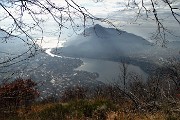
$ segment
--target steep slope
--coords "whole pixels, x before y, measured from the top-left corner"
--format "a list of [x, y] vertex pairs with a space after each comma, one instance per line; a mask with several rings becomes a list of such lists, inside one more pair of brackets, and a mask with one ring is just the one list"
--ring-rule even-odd
[[93, 27], [91, 27], [85, 30], [85, 37], [83, 33], [79, 35], [75, 38], [71, 40], [69, 40], [66, 44], [65, 42], [65, 46], [62, 52], [66, 55], [81, 57], [82, 57], [109, 58], [120, 56], [133, 56], [140, 55], [144, 53], [145, 53], [146, 49], [148, 49], [151, 47], [149, 42], [144, 39], [143, 38], [130, 33], [128, 33], [124, 31], [117, 31], [116, 29], [110, 28], [106, 28], [101, 26], [97, 24]]

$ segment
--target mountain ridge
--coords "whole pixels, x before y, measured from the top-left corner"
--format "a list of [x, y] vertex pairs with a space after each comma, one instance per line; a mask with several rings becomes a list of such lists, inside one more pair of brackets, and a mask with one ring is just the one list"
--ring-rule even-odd
[[77, 37], [72, 40], [71, 40], [66, 43], [65, 42], [65, 46], [62, 50], [63, 53], [64, 51], [64, 54], [72, 56], [85, 57], [96, 57], [100, 56], [106, 58], [121, 56], [131, 56], [137, 54], [139, 54], [146, 49], [145, 48], [144, 46], [149, 47], [151, 43], [139, 36], [129, 33], [128, 33], [125, 31], [119, 30], [119, 31], [113, 28], [106, 28], [98, 24], [95, 25], [95, 26], [85, 29], [85, 37], [83, 33], [77, 36]]
[[140, 59], [144, 59], [156, 62], [158, 62], [160, 58], [168, 59], [171, 57], [178, 57], [180, 49], [180, 41], [175, 41], [167, 43], [166, 48], [161, 46], [155, 45], [145, 39], [141, 37], [125, 31], [121, 30], [117, 30], [114, 28], [106, 28], [100, 25], [96, 24], [95, 26], [91, 27], [85, 29], [85, 31], [75, 37], [67, 42], [66, 42], [64, 47], [58, 51], [54, 52], [55, 53], [62, 53], [61, 55], [72, 57], [93, 58], [97, 59], [102, 58], [108, 59], [119, 58], [127, 58], [127, 57]]

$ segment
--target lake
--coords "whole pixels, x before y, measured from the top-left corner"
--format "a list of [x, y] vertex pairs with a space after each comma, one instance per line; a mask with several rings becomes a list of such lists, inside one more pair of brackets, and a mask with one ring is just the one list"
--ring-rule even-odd
[[[105, 60], [95, 59], [85, 58], [81, 58], [82, 62], [83, 60], [83, 65], [82, 65], [74, 70], [81, 70], [91, 72], [95, 72], [99, 74], [99, 77], [96, 79], [104, 83], [112, 83], [116, 82], [120, 80], [120, 77], [122, 73], [120, 68], [122, 68], [122, 64], [118, 62], [116, 62]], [[133, 64], [128, 64], [128, 73], [130, 74], [135, 73], [139, 75], [140, 75], [145, 81], [148, 75], [138, 66], [132, 65]], [[72, 59], [74, 58], [62, 56], [56, 55], [52, 53], [51, 52], [52, 49], [48, 49], [47, 48], [46, 53], [52, 57], [58, 57], [63, 58], [61, 57], [68, 58]]]
[[[119, 79], [119, 77], [121, 74], [122, 73], [120, 68], [122, 68], [122, 64], [117, 62], [103, 60], [93, 59], [85, 58], [80, 59], [82, 60], [84, 64], [79, 67], [76, 69], [74, 70], [82, 70], [90, 72], [97, 72], [99, 74], [99, 78], [96, 79], [100, 81], [101, 81], [105, 83], [110, 83], [117, 82]], [[136, 73], [142, 76], [143, 79], [146, 79], [147, 78], [147, 74], [138, 66], [133, 65], [129, 64], [128, 67], [128, 71], [129, 75], [131, 73]]]

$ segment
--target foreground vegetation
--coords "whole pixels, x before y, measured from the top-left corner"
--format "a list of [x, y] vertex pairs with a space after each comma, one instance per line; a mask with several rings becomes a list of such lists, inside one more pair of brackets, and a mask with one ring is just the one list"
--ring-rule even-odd
[[139, 75], [133, 74], [129, 75], [127, 72], [127, 65], [123, 64], [121, 80], [123, 84], [113, 84], [94, 86], [83, 86], [79, 85], [67, 88], [63, 91], [59, 91], [60, 94], [55, 93], [48, 96], [41, 96], [44, 99], [40, 99], [41, 93], [38, 89], [38, 84], [30, 79], [23, 79], [19, 78], [11, 82], [5, 82], [0, 85], [0, 119], [5, 120], [155, 120], [153, 119], [162, 120], [180, 120], [180, 92], [179, 81], [180, 75], [179, 68], [179, 64], [175, 64], [166, 68], [164, 67], [158, 69], [150, 76], [146, 82], [143, 81]]
[[59, 103], [61, 102], [52, 103], [40, 104], [31, 106], [31, 109], [28, 113], [24, 112], [27, 111], [25, 109], [21, 109], [18, 111], [16, 116], [13, 116], [8, 119], [27, 120], [156, 120], [154, 119], [161, 120], [178, 120], [180, 116], [179, 115], [179, 114], [174, 111], [170, 111], [170, 109], [166, 109], [162, 107], [160, 110], [152, 112], [142, 111], [133, 110], [131, 107], [132, 107], [131, 102], [129, 101], [124, 102], [123, 105], [115, 104], [109, 101], [105, 100], [101, 99], [103, 100], [83, 100], [73, 101], [66, 103]]
[[[19, 100], [15, 99], [13, 101], [12, 97], [6, 97], [6, 101], [1, 102], [1, 109], [0, 118], [3, 120], [155, 120], [153, 119], [162, 120], [179, 120], [180, 116], [180, 102], [178, 98], [176, 98], [172, 101], [167, 99], [162, 100], [158, 100], [157, 98], [152, 101], [146, 100], [143, 96], [136, 98], [137, 94], [132, 93], [128, 92], [124, 92], [124, 90], [121, 90], [119, 86], [115, 85], [107, 85], [103, 86], [99, 86], [93, 89], [93, 90], [78, 86], [71, 88], [66, 89], [61, 96], [49, 96], [44, 99], [40, 101], [35, 101], [36, 96], [38, 95], [37, 92], [31, 91], [37, 94], [30, 94], [27, 96], [23, 97], [19, 97]], [[16, 94], [16, 96], [20, 96], [24, 94]], [[34, 97], [29, 98], [29, 95], [34, 96]], [[28, 100], [24, 99], [28, 96]], [[3, 92], [1, 90], [1, 97]], [[18, 88], [22, 90], [22, 87]]]

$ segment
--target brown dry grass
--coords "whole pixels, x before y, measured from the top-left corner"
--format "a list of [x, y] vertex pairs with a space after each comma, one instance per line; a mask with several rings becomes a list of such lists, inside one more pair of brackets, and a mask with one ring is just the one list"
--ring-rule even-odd
[[[128, 105], [130, 104], [129, 103], [125, 103], [127, 104], [125, 105], [124, 103], [123, 108], [121, 107], [116, 111], [111, 111], [107, 113], [107, 120], [167, 120], [168, 116], [163, 111], [159, 111], [154, 113], [146, 112], [142, 113], [144, 112], [134, 112], [129, 110], [129, 112], [127, 112], [128, 110], [125, 111], [125, 109], [129, 108], [129, 106], [127, 107], [126, 105]], [[27, 113], [26, 114], [24, 109], [22, 109], [18, 111], [19, 115], [20, 116], [25, 120], [29, 120], [26, 116], [34, 114], [35, 116], [35, 113], [39, 113], [44, 110], [48, 108], [52, 108], [55, 105], [60, 104], [62, 103], [48, 103], [44, 104], [41, 104], [32, 106], [30, 111]], [[68, 117], [68, 116], [66, 117], [70, 119], [68, 120], [77, 120], [75, 119], [79, 120], [80, 118]], [[81, 118], [83, 120], [94, 120], [91, 118]], [[40, 119], [37, 117], [33, 118], [32, 116], [32, 120], [36, 120]], [[175, 120], [179, 120], [178, 116]], [[67, 104], [69, 103], [64, 103]]]
[[164, 113], [160, 112], [154, 113], [155, 114], [147, 113], [146, 114], [140, 113], [132, 113], [118, 112], [110, 112], [109, 114], [108, 112], [107, 120], [166, 120], [166, 117]]

